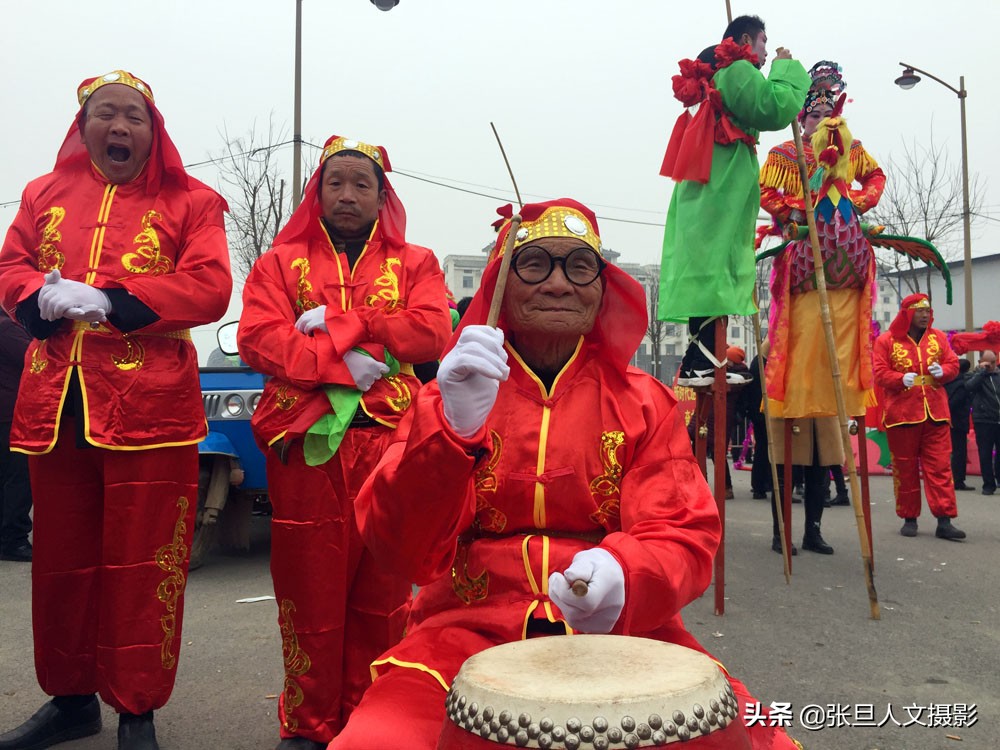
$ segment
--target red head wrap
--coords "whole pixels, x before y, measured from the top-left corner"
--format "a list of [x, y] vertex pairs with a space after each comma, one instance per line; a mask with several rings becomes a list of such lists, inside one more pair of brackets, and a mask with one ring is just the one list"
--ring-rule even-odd
[[[293, 213], [288, 222], [275, 238], [274, 245], [282, 244], [299, 238], [313, 231], [322, 215], [322, 207], [320, 201], [320, 182], [325, 162], [335, 154], [345, 151], [361, 153], [387, 173], [392, 170], [386, 150], [381, 146], [376, 146], [334, 135], [327, 139], [317, 167], [307, 184], [300, 205]], [[386, 198], [378, 213], [378, 230], [383, 241], [392, 246], [400, 246], [405, 243], [405, 230], [406, 220], [405, 209], [386, 175], [383, 182]]]
[[902, 300], [899, 312], [890, 325], [890, 331], [895, 338], [905, 338], [912, 323], [914, 312], [918, 309], [928, 309], [932, 313], [928, 324], [929, 328], [933, 323], [933, 312], [927, 294], [918, 293], [909, 295]]
[[201, 188], [216, 191], [185, 172], [180, 155], [165, 129], [163, 116], [156, 107], [151, 87], [144, 81], [123, 70], [117, 70], [101, 76], [86, 79], [78, 86], [77, 96], [80, 107], [58, 153], [55, 165], [56, 170], [88, 163], [91, 159], [82, 138], [86, 102], [96, 90], [106, 85], [125, 85], [144, 95], [146, 105], [152, 116], [153, 136], [149, 160], [137, 179], [144, 179], [146, 183], [146, 194], [153, 195], [157, 194], [164, 179], [170, 179], [184, 189]]
[[[645, 335], [648, 320], [645, 293], [641, 285], [632, 277], [616, 266], [608, 264], [600, 278], [604, 286], [603, 300], [593, 328], [584, 338], [600, 347], [614, 365], [624, 371]], [[602, 255], [597, 219], [589, 208], [572, 199], [563, 198], [545, 202], [524, 205], [519, 212], [523, 222], [515, 238], [514, 253], [523, 244], [545, 237], [575, 237]], [[498, 276], [501, 256], [511, 224], [512, 208], [508, 205], [498, 209], [502, 222], [479, 289], [469, 306], [449, 347], [456, 341], [463, 325], [485, 325]], [[505, 321], [502, 311], [498, 326], [503, 329]]]

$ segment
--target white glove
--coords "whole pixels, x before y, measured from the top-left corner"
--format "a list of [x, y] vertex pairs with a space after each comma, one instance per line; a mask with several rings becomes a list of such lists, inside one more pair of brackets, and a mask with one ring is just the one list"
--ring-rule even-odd
[[343, 360], [350, 372], [358, 389], [366, 393], [377, 380], [384, 376], [390, 370], [389, 366], [365, 354], [352, 350], [345, 354]]
[[295, 324], [295, 328], [300, 332], [306, 335], [310, 335], [314, 330], [318, 329], [328, 333], [328, 329], [325, 320], [326, 305], [322, 305], [306, 311], [299, 317]]
[[903, 385], [908, 388], [912, 386], [914, 382], [916, 377], [916, 373], [912, 372], [908, 372], [904, 374], [902, 381]]
[[45, 282], [39, 292], [38, 302], [41, 318], [48, 321], [54, 321], [65, 317], [96, 322], [103, 322], [112, 310], [110, 299], [102, 290], [81, 282], [62, 278], [60, 271], [56, 269], [45, 275]]
[[506, 380], [509, 375], [506, 352], [503, 346], [504, 336], [501, 330], [482, 325], [470, 325], [463, 329], [455, 346], [441, 361], [437, 377], [441, 393], [445, 417], [455, 432], [463, 438], [470, 438], [482, 428], [496, 400], [500, 382]]
[[[564, 573], [554, 572], [549, 579], [549, 598], [558, 605], [568, 624], [575, 630], [587, 633], [610, 633], [623, 610], [625, 595], [625, 582], [623, 568], [609, 551], [599, 547], [581, 551], [575, 555], [572, 562]], [[572, 581], [581, 580], [588, 584], [588, 592], [580, 597], [571, 590]]]
[[936, 379], [940, 380], [943, 376], [943, 368], [940, 363], [936, 362], [928, 366], [928, 372]]

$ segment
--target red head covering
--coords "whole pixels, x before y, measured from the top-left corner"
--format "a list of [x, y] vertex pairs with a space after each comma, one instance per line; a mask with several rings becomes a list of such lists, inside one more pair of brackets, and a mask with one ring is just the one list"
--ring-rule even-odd
[[153, 195], [158, 193], [163, 179], [170, 179], [184, 189], [202, 188], [216, 191], [186, 173], [178, 151], [166, 132], [163, 116], [156, 107], [151, 87], [145, 82], [126, 71], [116, 70], [101, 76], [85, 79], [78, 87], [77, 96], [80, 107], [58, 153], [54, 169], [58, 170], [89, 162], [90, 157], [82, 138], [85, 105], [90, 96], [98, 89], [106, 85], [125, 85], [141, 93], [152, 116], [153, 136], [149, 160], [137, 179], [146, 179], [146, 194]]
[[[595, 343], [606, 352], [608, 361], [623, 372], [645, 335], [648, 321], [645, 292], [637, 281], [618, 267], [608, 264], [601, 277], [604, 288], [602, 303], [593, 328], [585, 337], [588, 343]], [[519, 212], [523, 220], [515, 240], [514, 251], [524, 244], [545, 237], [575, 237], [602, 255], [597, 219], [589, 208], [571, 199], [563, 198], [545, 202], [524, 205]], [[479, 289], [473, 298], [448, 348], [455, 343], [463, 325], [485, 325], [497, 281], [501, 257], [511, 225], [512, 206], [508, 205], [497, 210], [503, 219]], [[505, 320], [502, 311], [497, 327], [504, 328]]]
[[894, 338], [905, 338], [912, 323], [914, 312], [918, 309], [928, 309], [932, 313], [927, 327], [933, 326], [933, 313], [928, 296], [921, 293], [909, 295], [902, 300], [899, 312], [890, 325], [890, 330]]
[[[273, 245], [277, 245], [298, 239], [313, 231], [322, 215], [322, 207], [320, 201], [320, 182], [325, 162], [335, 154], [346, 151], [362, 153], [387, 174], [392, 170], [385, 147], [372, 145], [333, 134], [326, 142], [317, 167], [307, 184], [299, 207], [294, 211], [285, 227], [276, 235]], [[394, 189], [386, 176], [383, 182], [386, 198], [378, 213], [378, 230], [383, 241], [392, 246], [405, 245], [405, 230], [406, 220], [405, 211]]]

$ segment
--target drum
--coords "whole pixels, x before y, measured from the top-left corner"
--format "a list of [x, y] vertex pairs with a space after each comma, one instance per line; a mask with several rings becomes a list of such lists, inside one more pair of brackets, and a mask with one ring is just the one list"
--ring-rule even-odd
[[461, 668], [446, 698], [446, 717], [437, 750], [496, 750], [496, 745], [563, 750], [603, 750], [669, 746], [679, 742], [694, 750], [749, 750], [750, 745], [733, 690], [715, 662], [702, 653], [681, 646], [647, 639], [609, 635], [548, 636], [500, 645], [470, 657]]

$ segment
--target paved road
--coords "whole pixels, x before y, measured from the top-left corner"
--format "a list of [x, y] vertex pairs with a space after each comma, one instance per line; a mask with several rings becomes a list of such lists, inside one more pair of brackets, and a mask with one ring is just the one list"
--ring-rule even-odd
[[[714, 616], [712, 588], [684, 612], [687, 625], [708, 648], [765, 703], [792, 703], [793, 733], [810, 750], [997, 750], [1000, 709], [1000, 621], [995, 584], [1000, 558], [1000, 498], [961, 492], [959, 526], [970, 533], [967, 543], [953, 543], [933, 538], [933, 524], [924, 520], [917, 539], [899, 537], [888, 477], [872, 478], [876, 576], [882, 619], [871, 621], [851, 508], [829, 508], [823, 527], [825, 537], [837, 550], [832, 558], [802, 551], [794, 560], [792, 584], [785, 584], [779, 556], [770, 551], [770, 516], [767, 502], [749, 500], [748, 472], [735, 472], [736, 499], [728, 503], [726, 615]], [[275, 697], [281, 686], [280, 646], [274, 601], [236, 605], [237, 599], [271, 593], [268, 567], [266, 524], [258, 522], [252, 552], [241, 556], [216, 555], [190, 578], [178, 681], [171, 702], [156, 717], [163, 750], [271, 750], [276, 742]], [[29, 566], [0, 561], [0, 727], [11, 728], [44, 701], [33, 675], [29, 612]], [[822, 706], [819, 722], [836, 718], [824, 707], [840, 705], [848, 724], [858, 724], [870, 710], [873, 724], [883, 722], [890, 708], [897, 723], [927, 722], [930, 705], [943, 723], [960, 720], [955, 704], [976, 704], [978, 723], [970, 727], [898, 727], [890, 720], [883, 728], [850, 726], [809, 731], [799, 725], [799, 710], [811, 704]], [[107, 710], [105, 732], [95, 737], [60, 746], [69, 750], [114, 749], [114, 716]], [[802, 528], [802, 505], [794, 505], [793, 529], [798, 542]]]

